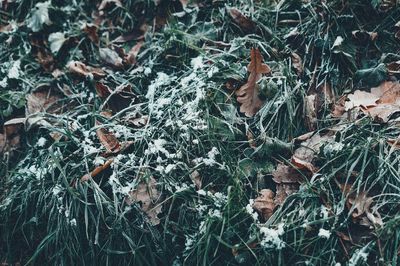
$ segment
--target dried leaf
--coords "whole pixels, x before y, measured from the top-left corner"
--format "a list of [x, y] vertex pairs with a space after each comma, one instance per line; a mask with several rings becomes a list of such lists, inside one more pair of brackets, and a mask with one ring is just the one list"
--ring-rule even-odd
[[81, 62], [76, 61], [72, 61], [67, 64], [69, 71], [76, 74], [81, 76], [86, 77], [102, 78], [106, 76], [106, 74], [102, 69], [89, 66], [86, 65]]
[[[96, 130], [96, 134], [100, 141], [102, 145], [106, 148], [107, 152], [113, 154], [117, 153], [121, 150], [121, 146], [118, 140], [113, 133], [108, 130], [108, 129], [101, 127]], [[102, 125], [98, 122], [96, 122], [97, 125]]]
[[25, 118], [15, 118], [5, 122], [3, 126], [4, 132], [4, 134], [0, 134], [0, 154], [5, 153], [3, 152], [8, 152], [12, 153], [13, 151], [18, 149], [21, 145], [21, 133], [26, 120]]
[[276, 187], [276, 195], [274, 199], [275, 206], [276, 205], [282, 205], [288, 196], [295, 193], [299, 190], [299, 184], [293, 183], [288, 183], [286, 184], [278, 184]]
[[305, 114], [305, 120], [308, 130], [312, 131], [316, 130], [317, 126], [317, 118], [316, 103], [317, 95], [315, 94], [310, 94], [312, 95], [305, 96], [304, 102]]
[[100, 4], [98, 8], [98, 10], [102, 10], [111, 8], [113, 6], [122, 7], [122, 4], [120, 0], [103, 0]]
[[243, 32], [247, 33], [251, 33], [255, 31], [256, 29], [256, 24], [250, 19], [242, 14], [238, 9], [234, 8], [228, 8], [228, 13], [234, 22], [241, 28]]
[[272, 215], [275, 208], [274, 197], [274, 193], [272, 190], [268, 189], [263, 189], [259, 192], [260, 194], [261, 195], [254, 200], [253, 208], [260, 213], [265, 220], [269, 219]]
[[96, 44], [99, 44], [99, 37], [97, 31], [98, 31], [98, 27], [94, 24], [90, 23], [86, 23], [82, 29], [88, 36], [91, 41]]
[[136, 59], [139, 52], [144, 43], [145, 42], [141, 41], [136, 44], [136, 45], [132, 47], [130, 51], [125, 55], [124, 60], [127, 64], [132, 65], [136, 64]]
[[346, 202], [347, 206], [349, 209], [354, 220], [358, 221], [362, 225], [370, 226], [377, 225], [381, 226], [383, 223], [381, 217], [376, 208], [371, 207], [373, 202], [373, 198], [368, 196], [366, 191], [363, 191], [357, 194], [354, 193], [349, 196]]
[[193, 182], [198, 190], [201, 189], [202, 185], [202, 181], [201, 178], [202, 180], [200, 173], [196, 170], [191, 173], [190, 177]]
[[303, 74], [304, 70], [302, 60], [300, 56], [296, 53], [292, 52], [291, 54], [292, 64], [293, 68], [295, 69], [298, 76], [301, 76]]
[[61, 101], [63, 95], [56, 90], [47, 86], [42, 86], [35, 91], [29, 94], [26, 98], [27, 101], [26, 106], [26, 115], [28, 116], [35, 113], [41, 112], [56, 113], [61, 113], [65, 111], [66, 106], [60, 103], [60, 99]]
[[137, 188], [133, 191], [129, 192], [129, 196], [127, 196], [125, 200], [128, 205], [135, 203], [141, 202], [141, 206], [142, 210], [146, 213], [149, 218], [152, 225], [157, 225], [160, 223], [160, 219], [158, 218], [158, 214], [160, 214], [162, 210], [162, 206], [159, 202], [161, 197], [161, 193], [157, 190], [156, 185], [157, 185], [156, 180], [151, 176], [147, 183], [143, 181], [138, 184]]
[[400, 74], [400, 60], [386, 64], [386, 67], [389, 73], [392, 74]]
[[281, 163], [279, 165], [278, 163], [276, 170], [272, 172], [273, 180], [274, 182], [278, 184], [285, 183], [301, 183], [304, 179], [298, 171], [289, 166], [288, 166]]
[[320, 147], [324, 144], [333, 139], [333, 136], [327, 134], [323, 136], [319, 134], [314, 134], [313, 136], [301, 143], [301, 147], [295, 150], [293, 155], [291, 161], [296, 167], [302, 170], [307, 170], [311, 172], [311, 173], [315, 173], [318, 169], [313, 164], [314, 157], [318, 155]]
[[357, 90], [353, 93], [355, 94], [350, 94], [346, 97], [350, 100], [345, 103], [345, 110], [347, 111], [356, 107], [361, 107], [359, 106], [366, 108], [374, 106], [376, 106], [376, 101], [380, 98], [374, 94], [368, 92]]
[[113, 159], [108, 159], [104, 164], [97, 167], [92, 171], [90, 173], [83, 176], [80, 179], [81, 182], [85, 182], [94, 177], [98, 175], [108, 168], [110, 168], [109, 167], [113, 161]]
[[250, 63], [247, 68], [250, 73], [247, 83], [242, 86], [241, 88], [236, 91], [237, 100], [241, 105], [240, 112], [245, 113], [246, 116], [250, 117], [255, 115], [261, 107], [263, 105], [263, 101], [259, 97], [259, 86], [255, 83], [261, 78], [262, 74], [267, 74], [271, 72], [269, 66], [263, 63], [262, 64], [263, 59], [261, 54], [258, 49], [252, 47], [251, 54], [251, 59]]
[[95, 85], [97, 93], [102, 99], [106, 101], [105, 103], [113, 112], [117, 112], [124, 109], [129, 106], [136, 99], [136, 95], [132, 91], [131, 85], [127, 84], [123, 84], [119, 86], [114, 90], [113, 90], [108, 86], [98, 81]]
[[108, 48], [100, 48], [99, 51], [100, 58], [106, 63], [116, 68], [122, 68], [123, 66], [123, 60], [116, 51], [112, 50]]

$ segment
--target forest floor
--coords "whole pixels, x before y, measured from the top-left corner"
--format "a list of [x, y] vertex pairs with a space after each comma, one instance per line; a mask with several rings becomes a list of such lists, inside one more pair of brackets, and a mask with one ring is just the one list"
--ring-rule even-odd
[[400, 8], [394, 0], [228, 0], [181, 1], [175, 0], [47, 0], [0, 0], [0, 265], [7, 265], [387, 265], [399, 265], [400, 239], [400, 53]]

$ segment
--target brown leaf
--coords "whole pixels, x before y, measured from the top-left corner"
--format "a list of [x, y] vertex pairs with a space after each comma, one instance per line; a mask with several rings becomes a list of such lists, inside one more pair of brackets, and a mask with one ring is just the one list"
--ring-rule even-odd
[[147, 182], [143, 181], [138, 184], [137, 188], [129, 193], [129, 196], [126, 197], [125, 200], [128, 205], [131, 205], [135, 203], [141, 202], [141, 206], [142, 210], [146, 213], [149, 218], [152, 225], [157, 225], [160, 223], [160, 219], [158, 218], [158, 214], [160, 214], [162, 210], [162, 206], [159, 202], [161, 197], [161, 193], [157, 190], [156, 185], [157, 185], [156, 180], [152, 176]]
[[304, 70], [302, 60], [300, 56], [296, 53], [292, 52], [291, 54], [292, 64], [293, 68], [295, 69], [298, 76], [301, 76], [303, 74]]
[[368, 92], [357, 90], [352, 94], [347, 95], [348, 100], [350, 100], [345, 103], [345, 110], [347, 111], [356, 107], [362, 107], [366, 108], [374, 106], [376, 106], [376, 101], [380, 98], [376, 95]]
[[[98, 137], [101, 143], [106, 149], [107, 152], [113, 154], [117, 153], [121, 150], [121, 146], [118, 140], [113, 133], [108, 130], [108, 129], [101, 127], [96, 130], [96, 134]], [[97, 121], [96, 121], [96, 125], [102, 125]]]
[[362, 191], [357, 194], [353, 193], [347, 198], [346, 204], [349, 209], [354, 220], [358, 221], [362, 225], [368, 226], [377, 225], [381, 226], [383, 223], [381, 217], [376, 208], [371, 207], [373, 202], [373, 198], [368, 196], [366, 191]]
[[269, 219], [272, 215], [275, 208], [274, 197], [274, 193], [272, 190], [268, 189], [263, 189], [259, 192], [260, 196], [255, 199], [254, 202], [253, 207], [256, 211], [260, 213], [265, 220]]
[[298, 171], [290, 166], [285, 165], [281, 163], [279, 165], [278, 163], [276, 170], [272, 172], [273, 180], [274, 182], [278, 184], [285, 183], [301, 183], [304, 179]]
[[314, 174], [318, 170], [313, 164], [314, 157], [318, 155], [320, 147], [324, 144], [328, 142], [333, 139], [333, 136], [328, 134], [322, 136], [318, 133], [312, 136], [308, 139], [301, 143], [301, 147], [295, 150], [293, 155], [291, 161], [296, 167], [302, 170], [307, 170]]
[[137, 56], [138, 55], [140, 50], [144, 43], [145, 42], [141, 41], [139, 42], [131, 48], [131, 50], [125, 55], [124, 60], [127, 64], [132, 65], [136, 64], [136, 60]]
[[76, 74], [80, 76], [87, 77], [102, 78], [106, 76], [106, 74], [102, 69], [89, 66], [86, 65], [81, 62], [77, 61], [72, 61], [67, 64], [70, 72]]
[[83, 30], [88, 36], [91, 41], [96, 44], [99, 44], [99, 37], [97, 31], [98, 31], [98, 27], [94, 24], [90, 23], [86, 23], [83, 28]]
[[244, 33], [250, 33], [255, 32], [256, 28], [256, 24], [250, 19], [242, 14], [238, 9], [234, 8], [228, 8], [228, 13], [234, 22], [241, 28]]
[[236, 91], [237, 100], [241, 105], [240, 112], [245, 113], [246, 116], [250, 117], [255, 115], [261, 107], [263, 105], [263, 101], [259, 97], [259, 88], [256, 82], [261, 78], [262, 74], [267, 74], [271, 72], [269, 66], [263, 63], [263, 59], [261, 54], [258, 49], [252, 47], [251, 54], [251, 59], [250, 63], [247, 68], [250, 73], [247, 83], [245, 84]]
[[98, 10], [102, 10], [111, 8], [113, 6], [122, 7], [122, 4], [120, 0], [103, 0], [100, 4], [98, 8]]
[[27, 95], [26, 100], [27, 100], [26, 105], [26, 116], [40, 112], [56, 113], [59, 114], [64, 112], [68, 106], [61, 103], [61, 99], [65, 96], [61, 92], [46, 85], [38, 87], [34, 92]]
[[193, 182], [198, 190], [201, 189], [202, 185], [202, 181], [201, 178], [202, 180], [200, 173], [196, 170], [191, 173], [190, 177]]
[[274, 201], [275, 204], [278, 205], [282, 205], [288, 196], [298, 191], [299, 189], [299, 184], [293, 183], [288, 183], [286, 184], [278, 184], [276, 187], [276, 195]]
[[21, 145], [21, 135], [26, 119], [24, 118], [15, 118], [5, 122], [3, 126], [4, 134], [0, 134], [0, 154], [7, 152], [13, 153], [13, 151], [17, 150]]
[[99, 51], [100, 58], [107, 64], [113, 67], [118, 69], [123, 67], [123, 60], [116, 51], [113, 50], [109, 48], [100, 48]]
[[386, 64], [386, 67], [389, 73], [392, 74], [400, 74], [400, 60]]
[[317, 96], [316, 94], [313, 94], [305, 96], [304, 102], [304, 106], [305, 112], [304, 110], [305, 116], [305, 120], [308, 130], [312, 131], [316, 130], [317, 126], [317, 112], [316, 108]]
[[109, 167], [113, 161], [113, 159], [108, 159], [104, 164], [97, 167], [92, 171], [90, 173], [83, 176], [80, 179], [81, 182], [85, 182], [94, 177], [98, 175], [108, 168], [110, 168]]
[[95, 86], [97, 93], [102, 99], [106, 101], [105, 103], [113, 112], [117, 112], [124, 109], [129, 106], [136, 99], [136, 95], [132, 91], [131, 85], [127, 84], [123, 84], [119, 86], [114, 90], [113, 90], [108, 86], [100, 82], [96, 82]]

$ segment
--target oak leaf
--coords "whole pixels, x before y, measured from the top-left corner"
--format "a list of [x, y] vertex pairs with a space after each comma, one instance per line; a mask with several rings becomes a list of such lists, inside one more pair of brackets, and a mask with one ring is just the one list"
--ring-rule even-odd
[[263, 101], [259, 97], [259, 87], [256, 82], [261, 78], [262, 74], [267, 74], [271, 72], [271, 70], [268, 65], [264, 64], [262, 56], [259, 50], [255, 48], [252, 48], [251, 53], [251, 59], [250, 63], [247, 68], [248, 72], [250, 72], [247, 83], [240, 87], [235, 93], [237, 97], [237, 101], [241, 104], [240, 112], [245, 113], [246, 116], [250, 117], [254, 116], [263, 105]]

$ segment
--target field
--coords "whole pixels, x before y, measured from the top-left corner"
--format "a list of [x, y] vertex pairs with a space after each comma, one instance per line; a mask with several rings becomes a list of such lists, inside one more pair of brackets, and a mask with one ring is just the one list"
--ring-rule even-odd
[[400, 240], [400, 4], [393, 0], [205, 0], [201, 1], [179, 0], [0, 0], [0, 265], [366, 265], [399, 265]]

